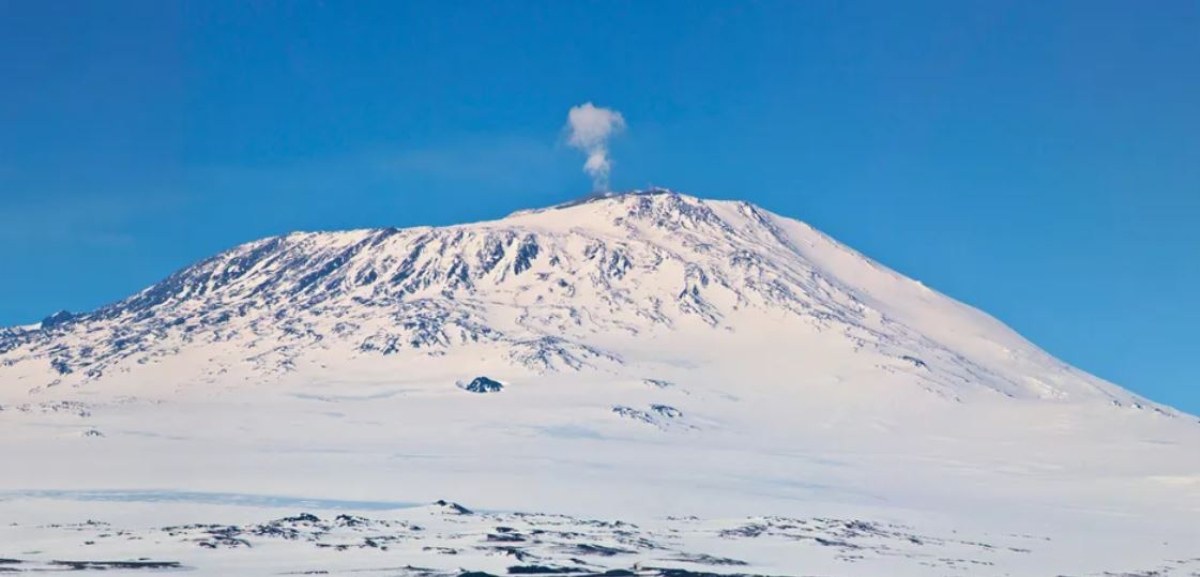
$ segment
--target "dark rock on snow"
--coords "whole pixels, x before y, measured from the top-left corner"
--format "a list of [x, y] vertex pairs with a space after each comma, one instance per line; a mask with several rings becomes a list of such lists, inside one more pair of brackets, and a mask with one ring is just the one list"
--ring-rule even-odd
[[476, 378], [469, 383], [461, 387], [466, 391], [474, 393], [492, 393], [499, 392], [504, 388], [504, 384], [484, 376], [481, 376]]

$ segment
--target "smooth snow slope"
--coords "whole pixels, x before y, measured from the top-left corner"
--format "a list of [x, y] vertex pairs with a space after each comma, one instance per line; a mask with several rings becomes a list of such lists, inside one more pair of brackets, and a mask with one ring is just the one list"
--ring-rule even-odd
[[[853, 517], [991, 534], [1046, 533], [1054, 542], [1040, 553], [997, 562], [995, 574], [1065, 574], [1143, 570], [1192, 551], [1200, 558], [1200, 427], [1194, 417], [1160, 406], [1058, 361], [993, 319], [882, 266], [807, 226], [741, 202], [709, 201], [661, 190], [598, 197], [488, 222], [448, 227], [291, 234], [249, 243], [197, 264], [119, 303], [86, 314], [52, 316], [39, 327], [0, 330], [0, 461], [10, 466], [0, 477], [0, 519], [58, 508], [83, 515], [99, 509], [94, 490], [117, 490], [193, 503], [176, 514], [198, 516], [210, 506], [198, 493], [253, 495], [239, 501], [263, 509], [261, 498], [300, 497], [376, 503], [422, 503], [445, 497], [496, 512], [521, 510], [651, 520], [670, 515]], [[763, 567], [777, 571], [812, 559], [800, 550], [772, 551]], [[498, 392], [470, 393], [465, 384], [482, 375], [504, 384]], [[948, 574], [939, 569], [914, 564], [905, 574]]]

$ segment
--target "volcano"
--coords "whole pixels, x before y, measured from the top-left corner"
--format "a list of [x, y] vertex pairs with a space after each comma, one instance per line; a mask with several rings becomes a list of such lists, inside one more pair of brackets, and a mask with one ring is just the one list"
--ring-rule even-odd
[[[0, 448], [7, 471], [0, 478], [0, 513], [35, 523], [48, 500], [70, 515], [110, 512], [119, 503], [184, 503], [191, 508], [243, 506], [256, 510], [312, 504], [312, 508], [433, 512], [406, 506], [448, 498], [481, 512], [548, 511], [586, 526], [585, 520], [742, 519], [696, 539], [727, 537], [741, 564], [704, 563], [725, 555], [649, 552], [635, 564], [588, 561], [575, 569], [644, 571], [651, 566], [725, 573], [887, 575], [1068, 574], [1200, 571], [1200, 468], [1200, 425], [1194, 417], [1146, 399], [1056, 359], [995, 319], [880, 264], [806, 225], [745, 202], [705, 200], [663, 189], [595, 195], [493, 221], [442, 227], [294, 233], [250, 242], [188, 267], [137, 294], [92, 312], [55, 314], [39, 325], [0, 330]], [[569, 539], [525, 551], [543, 561], [517, 571], [561, 568], [584, 555]], [[285, 518], [275, 525], [306, 536], [313, 551], [341, 525]], [[597, 559], [635, 558], [642, 550], [607, 532], [590, 550]], [[449, 536], [412, 553], [426, 563], [456, 546]], [[486, 376], [500, 394], [466, 394], [462, 384]], [[546, 525], [529, 522], [521, 541], [494, 532], [496, 542], [527, 543]], [[33, 531], [17, 522], [0, 541], [23, 542]], [[935, 530], [981, 534], [976, 542], [929, 536]], [[157, 507], [136, 518], [147, 527], [171, 509]], [[813, 519], [829, 520], [822, 534], [798, 530]], [[193, 529], [188, 543], [227, 543]], [[269, 525], [246, 526], [242, 540], [262, 537]], [[359, 524], [386, 533], [386, 519]], [[504, 570], [490, 560], [468, 570]]]

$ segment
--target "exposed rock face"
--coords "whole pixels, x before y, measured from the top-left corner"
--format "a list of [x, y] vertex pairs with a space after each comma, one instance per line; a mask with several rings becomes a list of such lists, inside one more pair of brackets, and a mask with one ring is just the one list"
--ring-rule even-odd
[[486, 377], [482, 376], [474, 379], [469, 383], [461, 387], [466, 391], [474, 393], [494, 393], [499, 392], [504, 388], [504, 384]]

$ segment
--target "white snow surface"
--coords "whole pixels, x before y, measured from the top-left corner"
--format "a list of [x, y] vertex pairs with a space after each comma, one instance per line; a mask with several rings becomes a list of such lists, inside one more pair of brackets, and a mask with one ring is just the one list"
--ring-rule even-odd
[[[672, 566], [720, 574], [799, 575], [1200, 575], [1200, 424], [1190, 415], [1152, 402], [1057, 360], [989, 316], [888, 269], [806, 225], [743, 202], [705, 200], [657, 189], [596, 197], [487, 222], [446, 227], [290, 234], [248, 243], [194, 265], [121, 302], [82, 315], [59, 314], [36, 326], [0, 329], [0, 554], [17, 571], [64, 569], [53, 560], [170, 560], [202, 575], [254, 575], [309, 571], [456, 575], [460, 569], [502, 574], [513, 565], [571, 566], [588, 571]], [[215, 526], [237, 526], [232, 546], [203, 545]], [[475, 511], [461, 516], [427, 503], [449, 499]], [[488, 540], [499, 525], [525, 536], [523, 541]], [[503, 385], [477, 393], [464, 386], [479, 376]], [[580, 553], [581, 542], [621, 551]]]

